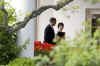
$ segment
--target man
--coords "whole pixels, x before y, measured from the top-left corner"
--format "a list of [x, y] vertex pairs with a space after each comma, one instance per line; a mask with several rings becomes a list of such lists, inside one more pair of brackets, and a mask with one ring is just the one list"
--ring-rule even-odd
[[55, 37], [55, 32], [53, 26], [57, 25], [56, 24], [56, 18], [51, 18], [50, 20], [50, 24], [46, 26], [48, 27], [45, 28], [44, 35], [44, 42], [50, 43], [51, 44], [55, 44], [53, 41], [53, 40]]

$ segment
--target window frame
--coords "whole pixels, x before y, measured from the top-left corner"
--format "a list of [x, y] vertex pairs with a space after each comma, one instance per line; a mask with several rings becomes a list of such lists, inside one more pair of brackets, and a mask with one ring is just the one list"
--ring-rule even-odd
[[86, 18], [86, 25], [87, 23], [90, 27], [85, 26], [85, 31], [90, 31], [90, 36], [92, 36], [92, 29], [91, 31], [92, 27], [92, 19], [96, 17], [92, 17], [96, 14], [99, 14], [100, 16], [100, 8], [86, 8], [86, 15], [85, 20]]

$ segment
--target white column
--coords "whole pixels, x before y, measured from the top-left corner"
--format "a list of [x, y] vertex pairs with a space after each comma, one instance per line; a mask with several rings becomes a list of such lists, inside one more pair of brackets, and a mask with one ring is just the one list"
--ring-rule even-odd
[[[33, 58], [34, 54], [34, 46], [33, 48], [34, 44], [33, 46], [34, 39], [34, 35], [35, 31], [34, 33], [35, 29], [35, 26], [34, 28], [35, 24], [35, 19], [31, 19], [33, 20], [29, 20], [31, 21], [25, 26], [26, 27], [18, 31], [18, 42], [17, 40], [18, 45], [23, 45], [24, 44], [26, 40], [30, 39], [29, 43], [26, 48], [27, 49], [23, 49], [21, 55], [19, 56], [24, 57]], [[31, 11], [35, 9], [36, 7], [36, 0], [12, 0], [13, 7], [16, 9], [17, 15], [19, 15], [19, 13], [22, 13], [22, 15], [18, 17], [18, 20], [23, 20], [24, 16], [26, 13]]]

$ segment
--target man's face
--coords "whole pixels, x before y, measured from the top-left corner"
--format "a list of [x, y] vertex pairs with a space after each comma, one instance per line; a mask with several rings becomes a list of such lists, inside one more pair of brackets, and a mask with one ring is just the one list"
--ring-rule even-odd
[[52, 26], [55, 26], [56, 24], [56, 20], [53, 20], [52, 22]]

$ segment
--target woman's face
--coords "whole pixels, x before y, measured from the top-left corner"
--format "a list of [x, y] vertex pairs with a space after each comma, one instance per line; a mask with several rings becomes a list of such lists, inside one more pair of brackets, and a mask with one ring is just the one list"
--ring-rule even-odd
[[63, 26], [61, 25], [58, 27], [59, 31], [62, 31], [63, 30]]

